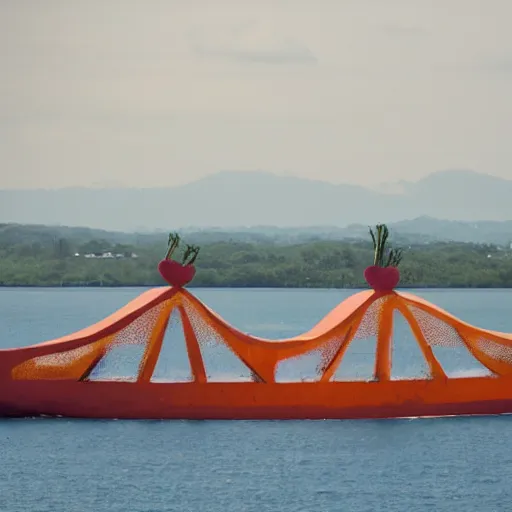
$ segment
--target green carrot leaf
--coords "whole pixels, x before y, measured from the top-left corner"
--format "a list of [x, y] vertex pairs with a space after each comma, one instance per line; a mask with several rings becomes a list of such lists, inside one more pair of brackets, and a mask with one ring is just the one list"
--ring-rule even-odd
[[402, 249], [387, 249], [390, 233], [386, 224], [377, 224], [375, 227], [375, 231], [369, 226], [369, 232], [372, 239], [374, 250], [374, 265], [382, 267], [394, 266], [398, 266], [402, 260], [403, 254]]

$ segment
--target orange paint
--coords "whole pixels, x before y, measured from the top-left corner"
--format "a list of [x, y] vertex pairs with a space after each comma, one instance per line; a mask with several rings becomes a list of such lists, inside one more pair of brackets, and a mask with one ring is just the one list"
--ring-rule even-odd
[[[344, 301], [307, 333], [293, 338], [276, 341], [248, 335], [231, 326], [185, 289], [164, 287], [148, 291], [103, 321], [72, 335], [30, 347], [0, 351], [0, 416], [57, 415], [90, 418], [278, 419], [363, 418], [382, 418], [470, 414], [499, 414], [512, 412], [512, 335], [479, 329], [461, 321], [437, 307], [408, 293], [363, 291]], [[430, 370], [430, 378], [407, 380], [391, 379], [393, 315], [396, 310], [404, 316]], [[184, 340], [192, 374], [191, 382], [151, 382], [158, 361], [170, 316], [175, 309], [182, 321]], [[334, 378], [349, 345], [372, 335], [377, 339], [374, 379], [367, 382], [336, 382]], [[433, 353], [432, 346], [449, 346], [455, 343], [466, 346], [471, 354], [492, 372], [492, 376], [449, 379]], [[233, 353], [252, 376], [252, 382], [209, 382], [203, 352], [208, 343], [221, 344]], [[130, 382], [123, 382], [115, 379], [89, 380], [93, 371], [113, 349], [129, 345], [141, 346], [142, 354], [137, 373]], [[283, 361], [304, 356], [310, 353], [320, 353], [321, 359], [314, 382], [276, 382], [276, 368]]]

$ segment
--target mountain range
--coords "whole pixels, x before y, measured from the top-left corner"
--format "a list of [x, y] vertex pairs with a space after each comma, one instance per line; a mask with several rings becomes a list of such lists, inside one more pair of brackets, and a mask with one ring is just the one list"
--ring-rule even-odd
[[122, 231], [139, 231], [169, 230], [188, 227], [203, 228], [216, 227], [229, 228], [255, 226], [298, 227], [329, 226], [339, 228], [357, 224], [366, 225], [381, 222], [393, 223], [406, 219], [429, 218], [468, 222], [487, 221], [504, 221], [512, 219], [512, 181], [467, 170], [438, 171], [416, 182], [384, 183], [371, 189], [362, 186], [330, 183], [320, 181], [280, 176], [266, 172], [245, 172], [223, 171], [181, 186], [162, 188], [81, 188], [0, 190], [0, 222], [55, 225], [80, 226]]

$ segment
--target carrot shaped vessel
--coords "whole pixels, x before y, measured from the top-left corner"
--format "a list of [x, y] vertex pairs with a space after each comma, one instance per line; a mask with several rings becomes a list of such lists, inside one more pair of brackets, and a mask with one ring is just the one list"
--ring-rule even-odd
[[[37, 345], [0, 351], [0, 416], [17, 417], [44, 415], [89, 418], [162, 419], [320, 419], [375, 418], [512, 413], [512, 335], [475, 328], [416, 296], [392, 290], [372, 290], [356, 293], [341, 303], [307, 333], [290, 339], [268, 340], [248, 335], [230, 325], [188, 291], [176, 286], [150, 289], [106, 319], [79, 332]], [[397, 314], [402, 315], [426, 363], [428, 374], [423, 378], [397, 380], [391, 377], [393, 320]], [[348, 348], [368, 337], [376, 337], [374, 376], [370, 381], [336, 381], [336, 373]], [[162, 347], [166, 332], [184, 339], [190, 370], [190, 377], [180, 383], [155, 379], [155, 370], [163, 353]], [[489, 370], [488, 376], [449, 378], [432, 350], [437, 346], [466, 348], [472, 357]], [[248, 378], [243, 382], [229, 377], [211, 382], [206, 368], [204, 354], [209, 346], [223, 346], [247, 371]], [[320, 355], [315, 377], [310, 381], [276, 382], [276, 370], [282, 362], [308, 357], [312, 354]], [[122, 348], [135, 348], [132, 375], [98, 376], [104, 362], [115, 360]]]

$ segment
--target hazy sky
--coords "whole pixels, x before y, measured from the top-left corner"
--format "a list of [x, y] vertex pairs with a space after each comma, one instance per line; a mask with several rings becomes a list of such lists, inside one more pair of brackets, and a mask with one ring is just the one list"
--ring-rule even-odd
[[0, 188], [39, 186], [102, 185], [152, 186], [180, 184], [220, 170], [264, 170], [337, 182], [368, 183], [418, 178], [435, 170], [468, 168], [512, 179], [512, 29], [512, 2], [508, 0], [250, 0], [119, 0], [0, 0]]

